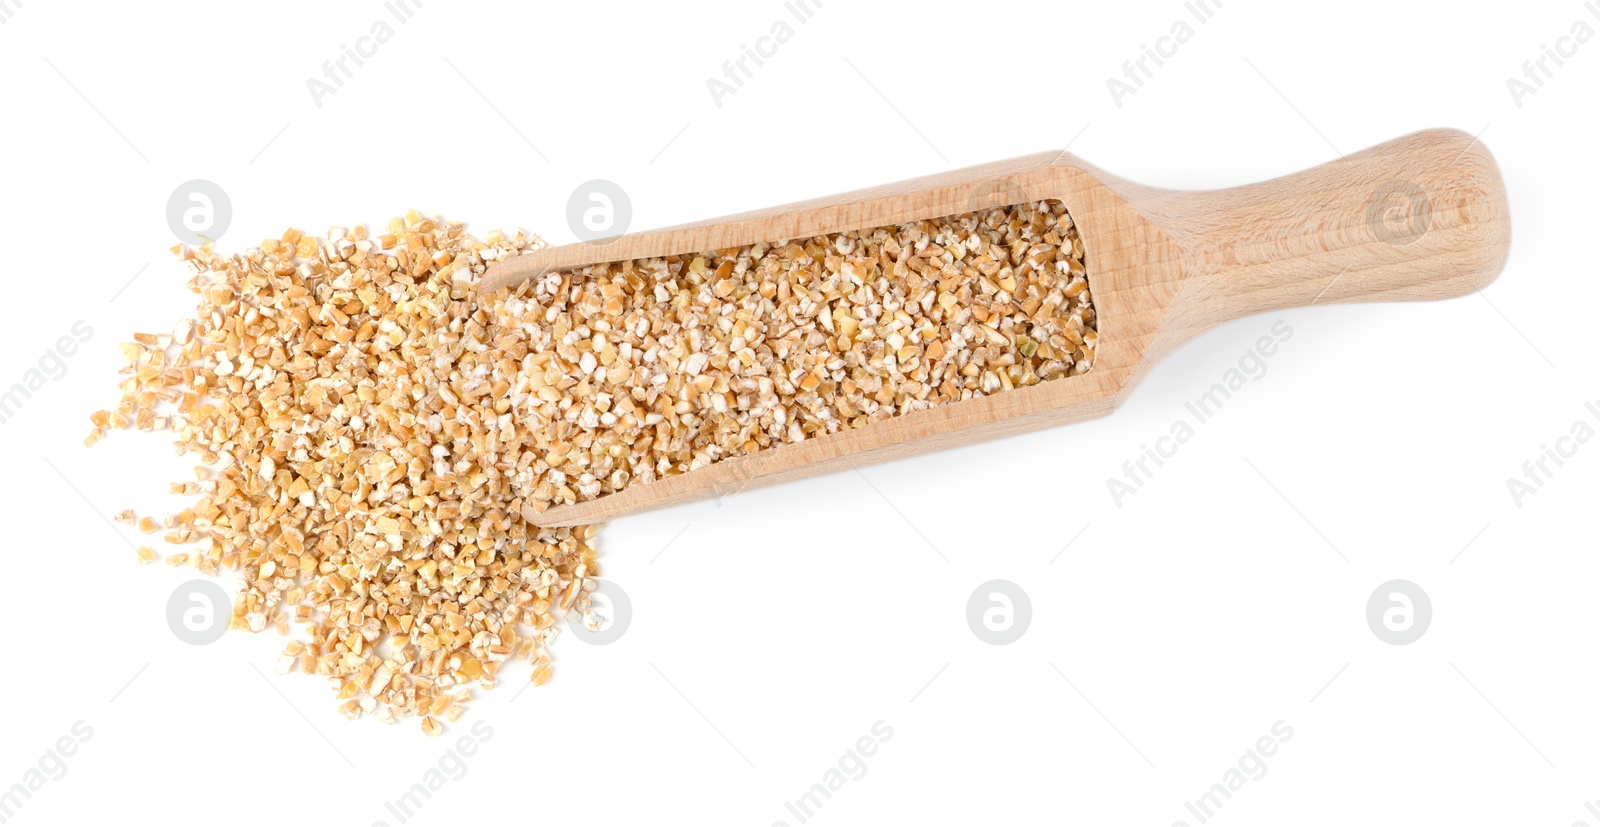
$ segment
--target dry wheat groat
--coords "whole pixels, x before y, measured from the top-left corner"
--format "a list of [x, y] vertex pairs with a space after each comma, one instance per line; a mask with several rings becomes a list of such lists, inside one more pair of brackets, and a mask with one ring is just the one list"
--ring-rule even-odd
[[[486, 263], [542, 247], [536, 236], [491, 232], [480, 243], [457, 225], [411, 213], [381, 233], [334, 228], [321, 240], [291, 230], [237, 256], [178, 249], [201, 299], [196, 315], [167, 334], [135, 334], [118, 406], [92, 415], [91, 445], [113, 427], [172, 432], [179, 452], [198, 456], [193, 480], [170, 484], [171, 493], [194, 497], [193, 505], [160, 521], [165, 541], [186, 547], [165, 563], [243, 575], [231, 625], [253, 631], [304, 623], [307, 638], [290, 640], [276, 667], [329, 677], [345, 714], [389, 721], [415, 715], [430, 735], [461, 715], [473, 685], [492, 687], [503, 663], [527, 658], [535, 686], [551, 679], [550, 645], [568, 611], [594, 629], [595, 526], [541, 530], [526, 515], [742, 454], [936, 406], [1084, 372], [1092, 365], [1097, 337], [1081, 242], [1063, 205], [1048, 201], [849, 233], [550, 273], [517, 288], [476, 296]], [[153, 534], [158, 522], [125, 510], [116, 519]]]
[[[593, 528], [541, 530], [523, 521], [513, 481], [534, 457], [499, 438], [498, 423], [509, 418], [509, 404], [483, 380], [500, 354], [471, 288], [487, 255], [509, 254], [541, 242], [520, 233], [489, 246], [448, 225], [412, 213], [379, 237], [335, 229], [321, 242], [293, 230], [235, 257], [179, 249], [201, 300], [196, 316], [169, 334], [138, 334], [123, 350], [130, 360], [116, 411], [95, 413], [93, 425], [172, 431], [180, 453], [197, 454], [196, 480], [173, 485], [173, 493], [198, 496], [192, 507], [166, 519], [167, 540], [195, 548], [165, 559], [213, 574], [227, 568], [243, 575], [232, 624], [252, 631], [304, 622], [310, 639], [291, 641], [277, 667], [331, 677], [345, 713], [379, 718], [424, 715], [424, 731], [439, 732], [434, 716], [456, 717], [473, 684], [492, 686], [501, 664], [520, 656], [547, 670], [559, 610], [588, 612], [594, 572]], [[137, 528], [154, 533], [157, 523], [147, 515]]]
[[542, 454], [524, 494], [532, 511], [593, 497], [777, 444], [794, 442], [901, 414], [1088, 371], [1098, 338], [1078, 232], [1060, 201], [1047, 201], [883, 228], [689, 255], [614, 263], [543, 275], [486, 303], [493, 327], [527, 336], [520, 370], [503, 373], [522, 427], [531, 427], [531, 445]]

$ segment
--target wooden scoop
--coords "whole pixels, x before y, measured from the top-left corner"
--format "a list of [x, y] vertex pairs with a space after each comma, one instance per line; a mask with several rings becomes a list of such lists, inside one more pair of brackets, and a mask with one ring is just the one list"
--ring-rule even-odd
[[766, 485], [1093, 418], [1112, 412], [1151, 367], [1178, 345], [1223, 322], [1265, 311], [1320, 303], [1439, 299], [1467, 295], [1488, 285], [1502, 270], [1508, 254], [1510, 227], [1504, 186], [1491, 154], [1472, 136], [1457, 130], [1432, 130], [1411, 135], [1288, 177], [1226, 190], [1195, 192], [1156, 189], [1119, 179], [1062, 152], [1043, 153], [835, 196], [683, 226], [552, 248], [492, 265], [479, 289], [487, 292], [545, 272], [631, 259], [677, 255], [892, 225], [1032, 201], [1058, 199], [1065, 204], [1083, 239], [1087, 274], [1098, 318], [1099, 346], [1089, 372], [899, 416], [862, 427], [736, 457], [576, 504], [553, 507], [532, 518], [542, 526], [579, 525]]

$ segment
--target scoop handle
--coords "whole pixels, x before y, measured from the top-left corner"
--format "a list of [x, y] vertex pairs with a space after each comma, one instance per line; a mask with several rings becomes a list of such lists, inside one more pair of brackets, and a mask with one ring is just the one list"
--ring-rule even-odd
[[1220, 191], [1171, 193], [1147, 205], [1147, 215], [1169, 232], [1189, 254], [1191, 273], [1184, 303], [1190, 325], [1204, 327], [1257, 312], [1322, 303], [1441, 299], [1471, 294], [1493, 281], [1503, 269], [1510, 246], [1510, 223], [1505, 188], [1494, 158], [1477, 138], [1459, 130], [1437, 129], [1412, 134], [1290, 176]]

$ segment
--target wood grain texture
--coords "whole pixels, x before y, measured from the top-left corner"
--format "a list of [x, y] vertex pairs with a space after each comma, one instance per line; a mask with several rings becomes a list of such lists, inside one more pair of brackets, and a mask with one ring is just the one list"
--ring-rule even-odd
[[895, 417], [878, 423], [727, 460], [578, 504], [555, 507], [533, 517], [542, 526], [590, 524], [622, 515], [1102, 416], [1115, 409], [1141, 377], [1169, 351], [1211, 327], [1250, 314], [1316, 303], [1439, 299], [1471, 294], [1499, 275], [1509, 252], [1510, 224], [1503, 182], [1489, 151], [1468, 134], [1455, 130], [1432, 130], [1414, 134], [1294, 175], [1231, 189], [1203, 192], [1161, 190], [1125, 181], [1063, 153], [1045, 153], [706, 222], [543, 250], [492, 266], [480, 289], [490, 291], [547, 271], [636, 258], [692, 253], [929, 219], [1027, 200], [1060, 199], [1079, 228], [1101, 336], [1094, 366], [1084, 374]]

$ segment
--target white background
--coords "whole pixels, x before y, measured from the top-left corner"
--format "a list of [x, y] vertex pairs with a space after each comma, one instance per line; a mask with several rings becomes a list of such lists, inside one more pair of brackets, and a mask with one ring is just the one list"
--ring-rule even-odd
[[[68, 367], [0, 428], [9, 552], [0, 587], [6, 644], [0, 786], [11, 786], [81, 719], [94, 733], [7, 824], [85, 824], [140, 817], [176, 824], [400, 824], [386, 808], [480, 720], [493, 735], [409, 823], [447, 825], [496, 813], [535, 823], [800, 824], [787, 808], [881, 719], [894, 733], [811, 823], [1200, 823], [1186, 809], [1281, 719], [1294, 733], [1212, 820], [1215, 824], [1600, 824], [1583, 804], [1598, 797], [1594, 506], [1600, 445], [1588, 444], [1519, 508], [1505, 482], [1587, 414], [1597, 380], [1594, 104], [1600, 85], [1600, 43], [1589, 42], [1519, 107], [1506, 81], [1591, 14], [1578, 0], [1526, 2], [1480, 13], [1458, 3], [1357, 0], [1337, 5], [1230, 0], [1135, 94], [1116, 104], [1105, 82], [1188, 13], [1179, 3], [898, 3], [831, 0], [801, 25], [778, 2], [545, 4], [430, 1], [335, 94], [316, 105], [305, 81], [388, 13], [379, 2], [11, 2], [0, 16], [0, 215], [9, 293], [0, 382], [9, 388], [79, 319], [95, 332]], [[105, 521], [116, 510], [175, 511], [165, 485], [188, 474], [160, 436], [121, 432], [86, 452], [87, 413], [115, 403], [116, 344], [134, 330], [165, 330], [194, 306], [169, 247], [165, 201], [183, 181], [207, 178], [230, 194], [235, 216], [220, 245], [234, 251], [285, 229], [383, 222], [411, 207], [467, 221], [476, 232], [519, 225], [567, 243], [566, 198], [581, 181], [611, 179], [631, 195], [636, 230], [751, 209], [1064, 146], [1099, 167], [1156, 186], [1215, 189], [1292, 172], [1435, 125], [1480, 133], [1500, 162], [1512, 200], [1515, 246], [1505, 274], [1482, 294], [1436, 304], [1325, 306], [1239, 320], [1200, 337], [1155, 369], [1115, 415], [1099, 421], [620, 520], [602, 535], [606, 575], [632, 597], [632, 627], [609, 647], [562, 638], [553, 682], [522, 694], [527, 666], [511, 669], [443, 739], [339, 716], [321, 679], [271, 674], [281, 638], [233, 633], [204, 648], [178, 642], [163, 617], [168, 596], [194, 572], [134, 565], [132, 533]], [[1295, 335], [1143, 489], [1117, 507], [1105, 486], [1280, 319]], [[1363, 617], [1372, 590], [1395, 577], [1417, 582], [1433, 600], [1433, 626], [1409, 647], [1379, 642]], [[1031, 595], [1033, 626], [1010, 647], [979, 643], [963, 618], [973, 588], [1001, 577]], [[783, 18], [797, 31], [736, 94], [715, 103], [705, 81]]]

